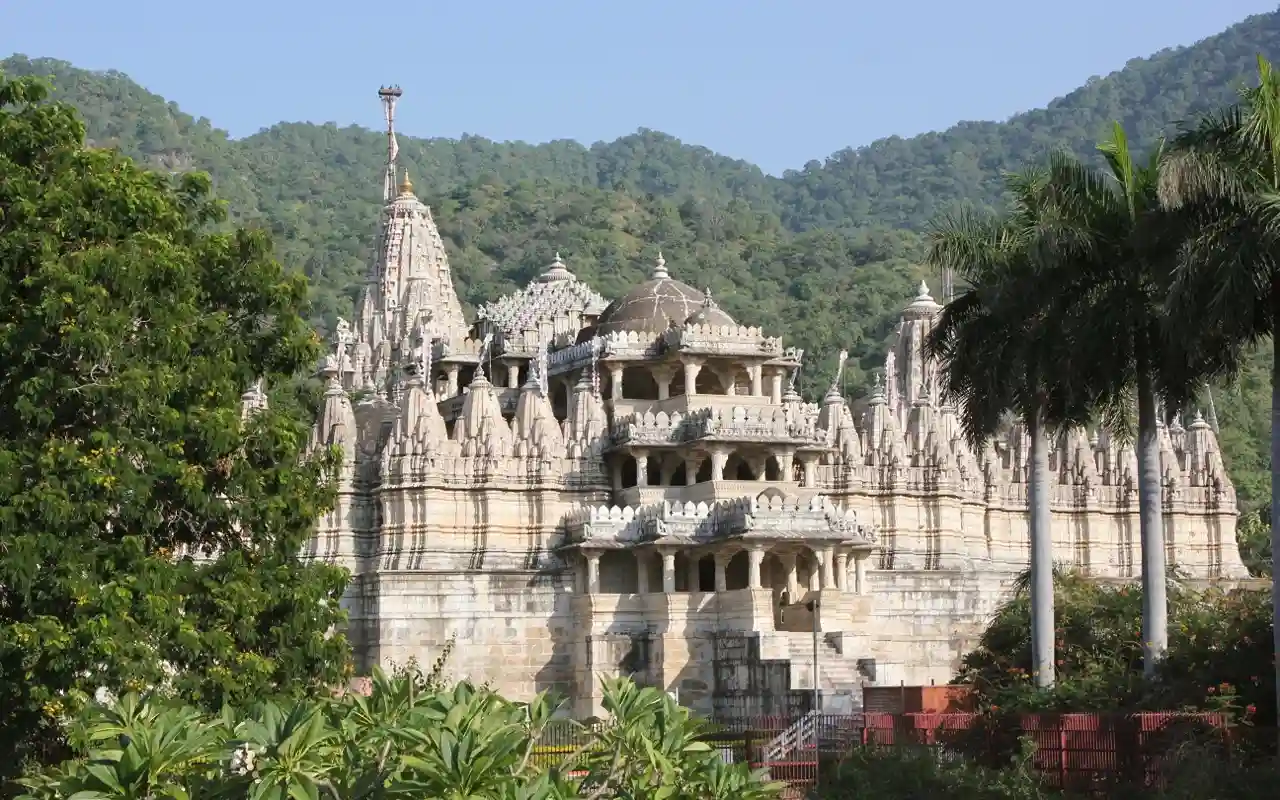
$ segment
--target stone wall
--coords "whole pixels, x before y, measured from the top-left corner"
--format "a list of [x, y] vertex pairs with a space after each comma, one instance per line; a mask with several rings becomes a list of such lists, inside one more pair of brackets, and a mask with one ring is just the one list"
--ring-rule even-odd
[[574, 690], [573, 657], [574, 635], [571, 619], [568, 573], [478, 572], [374, 572], [354, 577], [345, 601], [349, 611], [349, 628], [360, 670], [406, 664], [412, 657], [426, 668], [439, 654], [451, 636], [456, 637], [454, 651], [446, 668], [450, 677], [488, 683], [512, 699], [526, 699], [547, 688], [567, 697]]

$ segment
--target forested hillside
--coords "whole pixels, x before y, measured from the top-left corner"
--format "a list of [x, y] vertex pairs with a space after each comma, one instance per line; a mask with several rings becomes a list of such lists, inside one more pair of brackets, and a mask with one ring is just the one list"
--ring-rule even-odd
[[[960, 203], [999, 204], [1002, 174], [1059, 147], [1087, 155], [1103, 129], [1117, 119], [1146, 147], [1179, 121], [1227, 102], [1253, 74], [1258, 53], [1280, 60], [1280, 12], [1254, 17], [1195, 45], [1133, 61], [1040, 109], [1000, 122], [965, 122], [939, 133], [885, 139], [772, 178], [754, 166], [649, 130], [588, 147], [570, 140], [531, 145], [468, 137], [458, 140], [400, 137], [401, 157], [421, 195], [436, 211], [465, 304], [473, 305], [524, 284], [560, 251], [574, 271], [611, 296], [642, 279], [660, 246], [675, 276], [710, 290], [742, 322], [765, 325], [810, 351], [801, 387], [812, 394], [829, 380], [836, 353], [844, 346], [853, 354], [847, 389], [856, 396], [865, 386], [902, 306], [923, 274], [921, 233], [934, 216]], [[350, 312], [352, 298], [367, 267], [378, 212], [385, 138], [367, 127], [282, 123], [238, 141], [116, 72], [92, 73], [58, 61], [13, 56], [0, 63], [7, 74], [47, 76], [57, 97], [82, 111], [93, 144], [116, 148], [160, 170], [207, 169], [236, 219], [272, 230], [284, 260], [312, 278], [316, 321], [323, 326]], [[1264, 370], [1214, 394], [1226, 452], [1244, 501], [1256, 506], [1269, 486], [1267, 384]], [[370, 95], [370, 124], [381, 117]]]

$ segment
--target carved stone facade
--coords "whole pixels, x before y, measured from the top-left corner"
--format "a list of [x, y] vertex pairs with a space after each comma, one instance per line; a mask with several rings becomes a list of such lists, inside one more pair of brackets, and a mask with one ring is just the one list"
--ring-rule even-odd
[[[880, 384], [856, 420], [836, 381], [818, 404], [803, 401], [792, 385], [804, 353], [729, 317], [709, 295], [677, 281], [660, 255], [649, 280], [611, 304], [576, 277], [559, 257], [528, 288], [480, 308], [475, 325], [466, 327], [432, 215], [397, 172], [392, 121], [396, 94], [388, 100], [388, 188], [379, 244], [354, 325], [339, 324], [334, 350], [321, 367], [329, 387], [315, 432], [316, 446], [338, 445], [345, 455], [337, 508], [321, 524], [310, 555], [341, 563], [352, 571], [349, 632], [362, 665], [430, 661], [452, 635], [458, 639], [452, 668], [519, 698], [550, 686], [573, 697], [578, 714], [598, 712], [601, 675], [626, 673], [674, 692], [694, 707], [768, 711], [773, 698], [810, 689], [815, 677], [829, 700], [860, 697], [860, 685], [945, 682], [1028, 560], [1026, 434], [1016, 424], [975, 453], [961, 438], [955, 409], [938, 401], [937, 372], [920, 347], [940, 309], [924, 285], [903, 314]], [[1103, 431], [1072, 430], [1059, 438], [1052, 454], [1055, 557], [1097, 577], [1134, 578], [1139, 562], [1135, 452]], [[1236, 502], [1211, 428], [1201, 418], [1161, 429], [1168, 561], [1196, 579], [1234, 579], [1246, 576], [1235, 542]], [[245, 403], [261, 403], [257, 387]]]

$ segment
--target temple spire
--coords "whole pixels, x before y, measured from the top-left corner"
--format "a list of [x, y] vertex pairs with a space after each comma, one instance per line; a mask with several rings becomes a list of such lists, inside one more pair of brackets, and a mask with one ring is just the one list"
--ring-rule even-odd
[[398, 98], [402, 96], [402, 91], [398, 86], [380, 87], [378, 94], [384, 106], [388, 141], [388, 151], [384, 182], [384, 202], [389, 203], [395, 200], [397, 189], [397, 166], [398, 146], [394, 129], [395, 108]]

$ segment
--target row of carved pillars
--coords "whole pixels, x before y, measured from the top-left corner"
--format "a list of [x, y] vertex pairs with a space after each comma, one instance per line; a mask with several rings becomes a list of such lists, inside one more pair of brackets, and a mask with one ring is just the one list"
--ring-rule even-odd
[[[676, 375], [676, 366], [669, 364], [645, 365], [630, 365], [612, 362], [608, 365], [610, 377], [610, 399], [616, 402], [626, 399], [651, 399], [647, 398], [624, 398], [624, 379], [626, 369], [646, 369], [657, 385], [657, 400], [667, 400], [671, 395], [672, 383]], [[699, 395], [697, 384], [700, 371], [705, 367], [716, 372], [717, 378], [726, 396], [736, 396], [738, 364], [731, 365], [728, 370], [716, 370], [706, 364], [704, 359], [685, 356], [681, 358], [684, 395]], [[745, 365], [750, 382], [749, 396], [763, 397], [764, 390], [763, 364]], [[783, 375], [782, 370], [774, 370], [770, 376], [770, 400], [775, 404], [781, 403]]]
[[[773, 458], [777, 466], [777, 480], [792, 481], [794, 477], [794, 462], [799, 459], [802, 467], [799, 483], [801, 487], [815, 487], [817, 483], [817, 470], [819, 458], [818, 454], [799, 454], [786, 450], [781, 450], [770, 455], [758, 455], [751, 459], [740, 454], [758, 480], [766, 480], [768, 459]], [[700, 469], [708, 456], [701, 453], [678, 454], [659, 454], [655, 456], [661, 465], [658, 485], [674, 485], [673, 479], [680, 466], [684, 466], [685, 486], [697, 483]], [[735, 451], [731, 446], [707, 445], [711, 465], [709, 480], [714, 481], [725, 480], [725, 468]], [[649, 487], [649, 452], [643, 449], [635, 448], [630, 452], [635, 464], [636, 487]], [[623, 466], [621, 460], [615, 460], [612, 466], [612, 479], [614, 488], [620, 490], [628, 487], [623, 485]]]
[[[865, 593], [867, 586], [866, 572], [869, 550], [856, 550], [851, 553], [834, 546], [809, 549], [820, 568], [811, 573], [808, 589], [851, 591], [859, 595]], [[636, 561], [638, 594], [651, 593], [649, 583], [649, 560], [655, 552], [662, 560], [662, 594], [676, 594], [676, 548], [658, 546], [652, 551], [640, 550], [632, 551]], [[748, 559], [747, 589], [762, 590], [761, 568], [768, 551], [762, 544], [746, 548]], [[781, 562], [790, 596], [797, 599], [801, 594], [796, 551], [782, 551], [774, 554]], [[586, 569], [585, 592], [594, 595], [600, 591], [600, 559], [603, 551], [584, 549], [583, 554]], [[715, 564], [714, 592], [727, 591], [727, 568], [730, 561], [739, 551], [719, 551], [711, 555]], [[698, 586], [701, 558], [688, 558], [689, 586]], [[851, 554], [854, 560], [854, 578], [852, 588], [848, 584], [848, 560]]]

